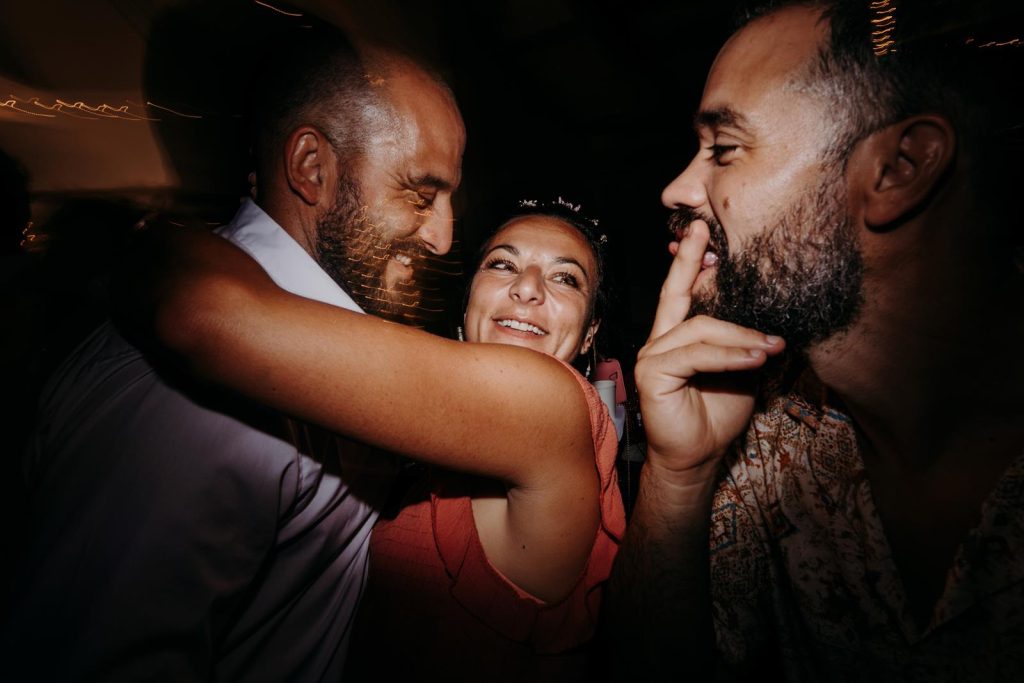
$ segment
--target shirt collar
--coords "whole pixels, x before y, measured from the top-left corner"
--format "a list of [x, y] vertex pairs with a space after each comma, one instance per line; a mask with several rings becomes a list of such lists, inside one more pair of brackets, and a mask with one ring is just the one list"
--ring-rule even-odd
[[814, 373], [809, 367], [804, 367], [799, 373], [788, 388], [778, 393], [778, 400], [783, 411], [797, 421], [815, 430], [819, 428], [822, 418], [828, 415], [845, 421], [849, 419], [833, 406], [836, 400], [827, 387]]
[[357, 312], [364, 312], [353, 300], [283, 228], [251, 200], [246, 198], [230, 223], [217, 229], [216, 233], [240, 247], [259, 263], [278, 286], [297, 295]]

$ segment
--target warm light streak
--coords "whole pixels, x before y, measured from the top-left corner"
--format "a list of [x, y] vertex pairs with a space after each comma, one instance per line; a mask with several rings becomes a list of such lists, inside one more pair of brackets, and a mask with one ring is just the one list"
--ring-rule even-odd
[[39, 112], [35, 112], [19, 108], [17, 104], [20, 104], [19, 100], [13, 96], [9, 96], [12, 98], [4, 102], [0, 103], [0, 109], [7, 108], [20, 113], [27, 114], [31, 116], [46, 118], [56, 118], [56, 114], [46, 114]]
[[277, 12], [286, 16], [295, 17], [303, 17], [302, 13], [293, 12], [289, 12], [273, 6], [267, 3], [260, 0], [253, 0], [256, 4], [264, 7], [273, 11]]
[[869, 3], [869, 7], [873, 10], [875, 17], [870, 20], [871, 24], [878, 28], [870, 34], [873, 45], [873, 50], [876, 57], [881, 57], [896, 51], [893, 46], [897, 43], [893, 38], [896, 23], [895, 15], [896, 7], [893, 0], [876, 0]]
[[[1020, 38], [1015, 38], [1002, 41], [988, 41], [977, 45], [978, 48], [1009, 47], [1024, 46], [1024, 41]], [[976, 38], [972, 36], [965, 39], [965, 45], [970, 45], [976, 43]]]
[[[10, 93], [6, 101], [0, 101], [0, 109], [8, 109], [19, 113], [36, 117], [56, 118], [58, 114], [82, 120], [91, 120], [112, 119], [135, 122], [142, 121], [150, 122], [163, 120], [146, 115], [146, 108], [150, 107], [170, 113], [183, 118], [200, 119], [204, 116], [187, 114], [147, 101], [145, 105], [127, 100], [119, 106], [107, 103], [89, 104], [81, 100], [70, 101], [57, 97], [51, 102], [47, 102], [36, 96], [25, 99]], [[142, 111], [137, 113], [130, 110], [132, 108]]]
[[90, 116], [82, 116], [65, 110], [64, 105], [71, 106], [59, 99], [52, 105], [46, 105], [39, 102], [39, 97], [33, 97], [28, 99], [28, 103], [48, 111], [53, 111], [76, 118], [90, 120], [95, 120], [100, 117]]
[[154, 103], [150, 101], [146, 101], [146, 106], [148, 106], [163, 110], [176, 115], [180, 117], [194, 119], [201, 119], [204, 118], [200, 115], [191, 115], [180, 112], [174, 110]]
[[[110, 118], [135, 121], [151, 121], [158, 120], [128, 112], [128, 104], [116, 108], [108, 104], [101, 104], [95, 107], [90, 106], [81, 101], [77, 101], [73, 103], [66, 102], [58, 98], [56, 101], [59, 112], [66, 113], [65, 108], [72, 109], [95, 115], [96, 117], [105, 118]], [[38, 106], [46, 107], [38, 102], [38, 98], [32, 98], [31, 101]]]
[[1015, 38], [1010, 40], [1001, 42], [997, 41], [990, 41], [983, 44], [979, 45], [979, 48], [998, 47], [1003, 47], [1022, 44], [1021, 39]]

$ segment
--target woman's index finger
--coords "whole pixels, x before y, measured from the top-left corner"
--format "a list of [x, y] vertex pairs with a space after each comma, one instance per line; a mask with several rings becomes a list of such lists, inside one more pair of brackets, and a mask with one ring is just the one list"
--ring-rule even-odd
[[668, 273], [662, 287], [654, 322], [649, 339], [654, 339], [663, 335], [684, 320], [689, 310], [692, 298], [692, 288], [700, 272], [704, 254], [709, 240], [709, 229], [704, 221], [697, 220], [692, 222], [679, 244]]

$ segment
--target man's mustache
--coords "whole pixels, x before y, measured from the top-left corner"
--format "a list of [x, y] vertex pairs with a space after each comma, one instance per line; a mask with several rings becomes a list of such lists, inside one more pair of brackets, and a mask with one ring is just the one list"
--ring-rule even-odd
[[389, 245], [388, 251], [390, 256], [401, 255], [407, 256], [413, 263], [422, 262], [432, 258], [433, 255], [424, 242], [417, 238], [406, 238], [392, 241]]
[[708, 226], [710, 235], [707, 249], [714, 252], [719, 258], [719, 263], [728, 257], [728, 241], [721, 225], [715, 218], [690, 207], [680, 207], [672, 212], [668, 220], [668, 228], [674, 239], [680, 239], [688, 233], [691, 223], [697, 220], [703, 220]]

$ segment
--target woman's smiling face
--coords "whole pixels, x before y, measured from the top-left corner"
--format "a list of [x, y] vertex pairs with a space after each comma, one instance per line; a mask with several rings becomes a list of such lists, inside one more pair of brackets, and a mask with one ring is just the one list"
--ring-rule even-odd
[[589, 348], [598, 323], [591, 321], [597, 274], [595, 257], [586, 239], [572, 226], [555, 217], [534, 215], [515, 218], [506, 224], [489, 240], [472, 283], [465, 319], [467, 341], [513, 344], [533, 349], [570, 362]]

